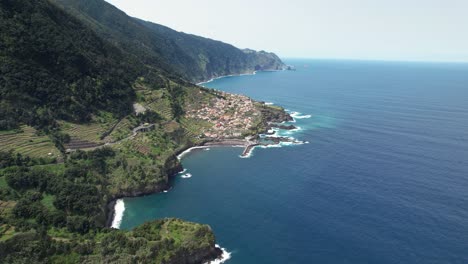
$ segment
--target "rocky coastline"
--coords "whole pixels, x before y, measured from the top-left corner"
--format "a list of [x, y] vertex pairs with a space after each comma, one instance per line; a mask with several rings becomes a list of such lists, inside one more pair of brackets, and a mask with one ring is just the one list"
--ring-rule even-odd
[[[259, 143], [260, 134], [268, 134], [268, 131], [274, 128], [290, 130], [297, 128], [293, 125], [287, 126], [279, 124], [294, 120], [283, 108], [266, 106], [264, 102], [260, 108], [262, 115], [262, 119], [256, 131], [252, 133], [248, 139], [237, 138], [209, 140], [202, 141], [198, 144], [188, 144], [183, 146], [166, 161], [164, 174], [166, 180], [160, 184], [152, 186], [145, 186], [141, 189], [129, 190], [123, 191], [109, 198], [106, 208], [106, 226], [111, 227], [115, 214], [115, 204], [118, 199], [139, 197], [163, 192], [164, 191], [170, 189], [170, 179], [176, 176], [180, 172], [184, 170], [177, 156], [195, 147], [221, 147], [225, 146], [238, 147], [243, 147], [245, 148], [241, 156], [248, 156], [254, 147], [261, 145], [269, 145], [264, 143]], [[168, 263], [204, 263], [218, 258], [222, 255], [222, 251], [218, 246], [211, 245], [194, 255], [192, 254], [188, 255], [187, 252], [183, 252], [176, 258]], [[290, 139], [275, 136], [273, 142], [276, 144], [282, 141], [289, 141]]]
[[[217, 139], [205, 140], [197, 144], [189, 144], [182, 147], [172, 156], [166, 161], [164, 173], [166, 177], [166, 182], [153, 186], [146, 186], [141, 189], [123, 191], [109, 198], [106, 208], [106, 226], [110, 228], [115, 214], [114, 210], [115, 204], [118, 199], [139, 197], [162, 192], [170, 188], [170, 179], [183, 170], [183, 167], [177, 157], [177, 156], [194, 147], [205, 147], [228, 146], [233, 147], [237, 146], [246, 148], [241, 155], [247, 155], [255, 146], [262, 145], [258, 140], [261, 134], [268, 134], [268, 131], [272, 128], [276, 128], [290, 130], [297, 128], [292, 125], [286, 126], [280, 124], [286, 122], [294, 120], [283, 108], [266, 106], [263, 102], [260, 110], [262, 113], [262, 119], [256, 132], [250, 135], [250, 141], [243, 138]], [[290, 141], [288, 138], [274, 137], [274, 142], [286, 141]]]

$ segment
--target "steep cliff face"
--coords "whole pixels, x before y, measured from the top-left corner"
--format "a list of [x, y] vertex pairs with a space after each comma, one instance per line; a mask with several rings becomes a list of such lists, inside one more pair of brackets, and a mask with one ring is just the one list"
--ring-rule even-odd
[[245, 50], [241, 50], [247, 55], [247, 60], [250, 61], [251, 65], [254, 65], [254, 70], [259, 71], [281, 70], [286, 68], [287, 67], [282, 61], [275, 53], [263, 51], [256, 51], [249, 49], [243, 49]]
[[241, 50], [231, 45], [218, 41], [176, 31], [164, 26], [130, 17], [120, 10], [103, 0], [52, 0], [93, 28], [100, 36], [118, 46], [128, 53], [135, 55], [146, 64], [164, 68], [170, 71], [174, 71], [191, 82], [198, 82], [225, 75], [235, 74], [250, 73], [256, 70], [277, 70], [285, 68], [284, 63], [274, 54], [262, 51], [258, 52], [250, 50]]
[[176, 31], [161, 25], [137, 19], [138, 22], [146, 27], [156, 34], [161, 36], [178, 46], [191, 60], [187, 65], [179, 65], [189, 79], [195, 82], [202, 81], [221, 76], [249, 73], [260, 70], [280, 70], [285, 68], [285, 64], [281, 60], [276, 54], [263, 51], [256, 51], [249, 49], [241, 50], [229, 44], [214, 40], [194, 35]]

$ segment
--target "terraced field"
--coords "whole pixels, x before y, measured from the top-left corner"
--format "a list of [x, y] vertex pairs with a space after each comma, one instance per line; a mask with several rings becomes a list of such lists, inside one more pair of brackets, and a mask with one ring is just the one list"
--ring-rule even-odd
[[144, 155], [146, 155], [150, 154], [151, 150], [151, 148], [147, 145], [149, 144], [139, 141], [134, 141], [136, 142], [132, 142], [132, 146], [135, 150]]
[[80, 124], [76, 124], [62, 121], [60, 122], [61, 126], [63, 132], [69, 134], [72, 139], [96, 143], [102, 143], [101, 137], [104, 133], [110, 129], [113, 124], [107, 124], [109, 123], [102, 124], [98, 123]]
[[185, 136], [186, 136], [196, 142], [202, 141], [198, 138], [203, 132], [212, 127], [212, 126], [213, 125], [206, 121], [201, 120], [197, 120], [185, 118], [180, 119], [180, 123], [184, 129], [185, 131]]
[[132, 134], [132, 130], [134, 127], [128, 118], [125, 118], [119, 122], [114, 129], [111, 134], [107, 136], [104, 140], [106, 142], [114, 142], [120, 140], [129, 136]]
[[42, 135], [38, 135], [36, 130], [34, 128], [27, 126], [22, 126], [21, 129], [22, 132], [5, 132], [0, 135], [0, 151], [7, 151], [12, 150], [16, 153], [18, 153], [32, 157], [37, 158], [44, 157], [42, 158], [51, 157], [60, 157], [61, 155], [60, 151], [56, 148], [54, 144], [48, 136]]
[[209, 91], [213, 93], [213, 94], [206, 92], [201, 92], [200, 90], [196, 89], [186, 89], [186, 103], [185, 108], [188, 110], [194, 109], [198, 109], [205, 105], [209, 104], [212, 99], [216, 97], [214, 91]]
[[173, 118], [173, 114], [171, 104], [169, 99], [169, 95], [166, 89], [160, 89], [162, 90], [152, 91], [145, 91], [144, 93], [145, 101], [143, 102], [139, 102], [145, 107], [161, 115], [164, 119], [168, 120], [172, 120]]

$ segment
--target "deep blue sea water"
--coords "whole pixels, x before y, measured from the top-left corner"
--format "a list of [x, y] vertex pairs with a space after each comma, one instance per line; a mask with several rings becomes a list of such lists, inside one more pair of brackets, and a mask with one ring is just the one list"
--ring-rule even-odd
[[296, 66], [298, 71], [269, 72], [248, 76], [223, 78], [204, 85], [231, 92], [245, 94], [256, 99], [274, 103], [312, 118], [298, 119], [296, 125], [302, 128], [292, 136], [309, 144], [266, 149], [255, 149], [253, 156], [247, 159], [239, 158], [242, 148], [215, 148], [193, 151], [182, 160], [184, 166], [193, 177], [185, 180], [179, 176], [174, 180], [173, 188], [167, 193], [125, 200], [126, 209], [121, 228], [128, 229], [149, 220], [164, 217], [176, 217], [211, 225], [217, 237], [218, 243], [233, 254], [228, 264], [263, 263], [392, 263], [468, 263], [468, 64], [303, 60], [290, 60], [286, 62]]

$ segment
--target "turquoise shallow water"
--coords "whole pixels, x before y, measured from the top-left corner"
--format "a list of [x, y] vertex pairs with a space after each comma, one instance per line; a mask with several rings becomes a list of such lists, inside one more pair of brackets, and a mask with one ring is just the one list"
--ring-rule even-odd
[[297, 66], [297, 71], [262, 73], [253, 76], [231, 77], [217, 80], [205, 85], [226, 91], [245, 94], [257, 99], [281, 105], [291, 111], [300, 112], [299, 116], [311, 115], [310, 118], [298, 119], [296, 124], [303, 129], [291, 135], [310, 144], [267, 149], [255, 149], [253, 156], [247, 159], [239, 158], [242, 148], [212, 148], [208, 150], [195, 150], [183, 158], [183, 165], [193, 177], [185, 179], [176, 176], [171, 190], [166, 193], [124, 200], [126, 208], [121, 228], [128, 229], [149, 220], [164, 217], [177, 217], [211, 225], [220, 244], [233, 254], [229, 263], [468, 263], [468, 64], [454, 64], [340, 61], [291, 60], [287, 63]]

